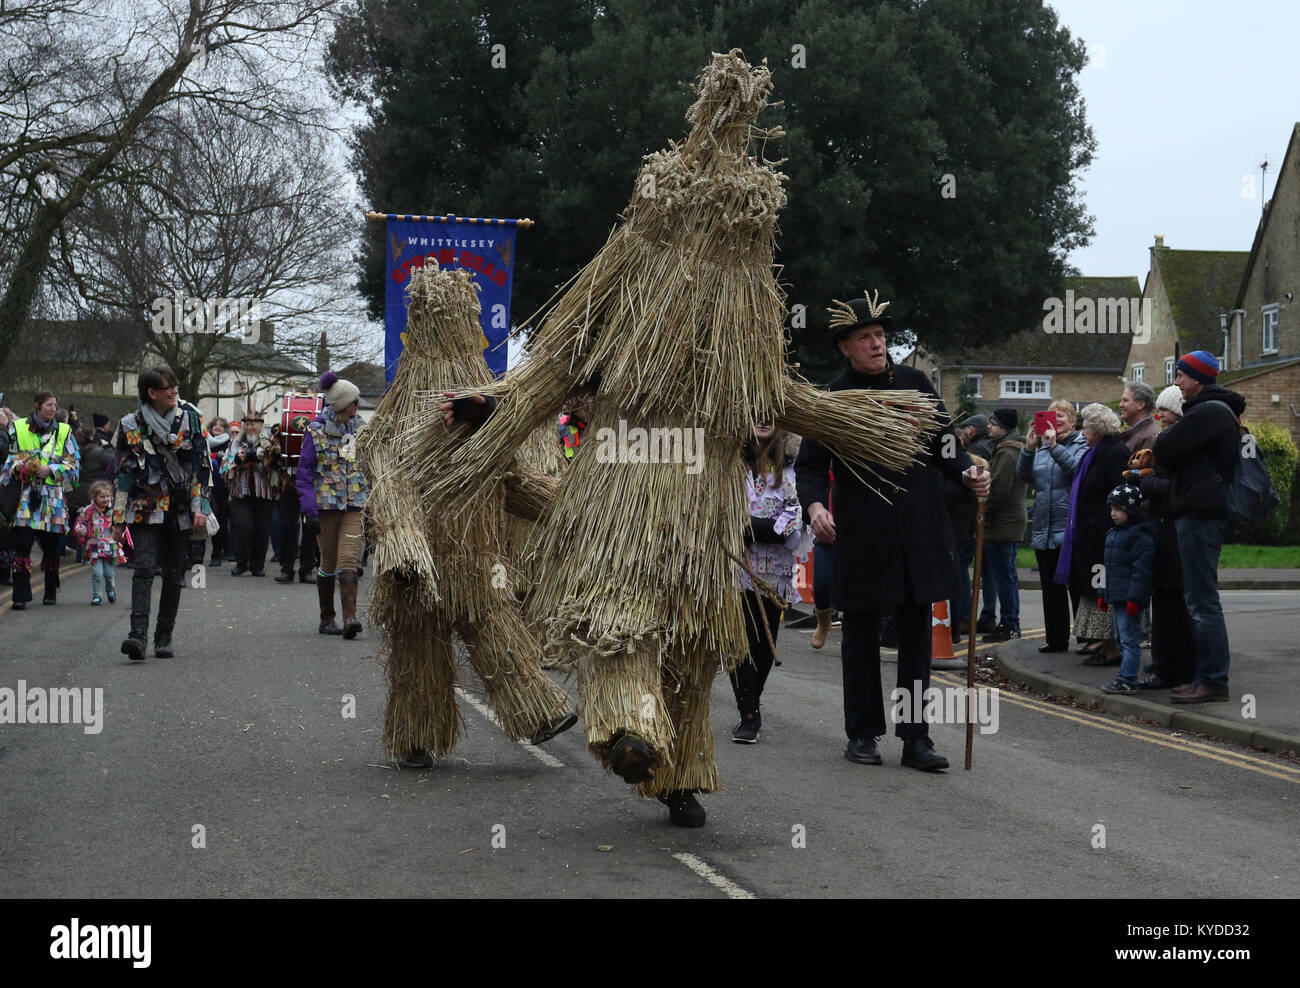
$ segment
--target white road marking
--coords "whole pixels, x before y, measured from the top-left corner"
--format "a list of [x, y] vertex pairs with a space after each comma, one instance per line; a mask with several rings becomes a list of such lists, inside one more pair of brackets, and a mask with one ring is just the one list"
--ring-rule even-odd
[[755, 899], [755, 895], [736, 885], [693, 854], [683, 852], [674, 854], [673, 857], [680, 861], [701, 877], [733, 899]]
[[[500, 728], [500, 722], [494, 711], [486, 704], [460, 687], [456, 687], [455, 691], [463, 699], [469, 703], [481, 714], [493, 724]], [[516, 742], [545, 765], [552, 768], [564, 768], [564, 763], [539, 747], [521, 742]]]

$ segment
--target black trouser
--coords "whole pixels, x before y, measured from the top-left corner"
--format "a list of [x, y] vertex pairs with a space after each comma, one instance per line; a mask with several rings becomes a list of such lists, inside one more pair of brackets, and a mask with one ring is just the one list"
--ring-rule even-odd
[[[293, 572], [295, 559], [299, 557], [299, 522], [301, 513], [299, 496], [295, 486], [290, 485], [282, 491], [279, 501], [280, 527], [280, 544], [279, 563], [284, 572]], [[300, 573], [305, 574], [319, 566], [319, 551], [317, 538], [319, 531], [319, 519], [302, 516]]]
[[[845, 612], [842, 619], [842, 665], [846, 734], [849, 739], [882, 737], [887, 734], [880, 666], [880, 636], [882, 624], [891, 614], [895, 615], [899, 643], [897, 685], [907, 690], [909, 698], [919, 689], [922, 698], [930, 683], [931, 653], [931, 604], [908, 602], [891, 612], [869, 611]], [[901, 738], [919, 738], [928, 736], [927, 724], [899, 722], [895, 727], [895, 735]]]
[[[147, 639], [152, 587], [155, 569], [162, 568], [162, 584], [156, 634], [169, 636], [174, 628], [181, 592], [185, 584], [187, 556], [190, 548], [190, 531], [179, 527], [177, 510], [169, 510], [161, 524], [131, 523], [130, 529], [134, 547], [134, 565], [132, 585], [131, 637], [143, 641]], [[188, 501], [184, 507], [188, 514]]]
[[10, 540], [13, 547], [13, 603], [26, 603], [32, 600], [30, 577], [31, 565], [30, 558], [33, 545], [39, 541], [42, 551], [42, 569], [45, 574], [45, 590], [48, 595], [59, 588], [58, 572], [60, 559], [59, 550], [61, 534], [37, 530], [27, 527], [18, 527], [10, 530]]
[[741, 716], [759, 712], [761, 696], [775, 658], [758, 621], [760, 610], [770, 628], [772, 643], [776, 641], [782, 610], [765, 595], [761, 599], [753, 590], [744, 592], [743, 599], [750, 660], [738, 666], [730, 675], [731, 682]]
[[211, 537], [211, 559], [215, 561], [221, 561], [225, 558], [229, 536], [230, 514], [228, 497], [213, 497], [210, 502], [212, 510], [219, 524], [219, 531]]
[[248, 496], [230, 500], [231, 521], [236, 533], [236, 558], [239, 565], [246, 566], [256, 572], [264, 570], [269, 538], [271, 521], [274, 504], [269, 498], [260, 498]]
[[1196, 648], [1194, 624], [1187, 610], [1183, 590], [1164, 591], [1154, 592], [1150, 609], [1152, 632], [1152, 658], [1156, 674], [1165, 681], [1179, 685], [1192, 682], [1196, 677]]
[[1077, 606], [1077, 598], [1073, 584], [1067, 586], [1054, 582], [1052, 578], [1059, 562], [1060, 547], [1046, 550], [1035, 550], [1041, 588], [1045, 623], [1045, 644], [1055, 648], [1068, 648], [1072, 619]]

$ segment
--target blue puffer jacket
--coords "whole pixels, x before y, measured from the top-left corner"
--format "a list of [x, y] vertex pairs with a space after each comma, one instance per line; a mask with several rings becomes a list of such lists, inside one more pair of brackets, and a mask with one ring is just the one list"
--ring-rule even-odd
[[1076, 470], [1088, 448], [1083, 432], [1078, 430], [1060, 439], [1049, 450], [1040, 444], [1036, 450], [1022, 449], [1017, 464], [1017, 475], [1035, 490], [1034, 506], [1031, 513], [1032, 529], [1031, 547], [1036, 550], [1057, 549], [1062, 545], [1068, 519], [1070, 495]]
[[1156, 527], [1141, 511], [1131, 511], [1127, 522], [1122, 526], [1111, 528], [1107, 535], [1104, 559], [1105, 590], [1103, 595], [1109, 605], [1120, 606], [1131, 600], [1144, 607], [1149, 601], [1154, 573], [1157, 533]]

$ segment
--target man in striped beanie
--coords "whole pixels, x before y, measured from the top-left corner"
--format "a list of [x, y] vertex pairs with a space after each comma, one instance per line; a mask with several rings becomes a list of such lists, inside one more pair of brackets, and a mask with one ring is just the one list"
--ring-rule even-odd
[[1169, 472], [1173, 483], [1167, 507], [1174, 520], [1182, 563], [1185, 603], [1193, 622], [1196, 645], [1196, 681], [1171, 692], [1173, 703], [1198, 703], [1228, 700], [1229, 644], [1219, 596], [1217, 574], [1221, 549], [1227, 532], [1227, 504], [1224, 486], [1233, 478], [1241, 451], [1239, 418], [1247, 405], [1242, 395], [1218, 386], [1219, 362], [1207, 351], [1197, 350], [1178, 360], [1175, 383], [1183, 394], [1182, 419], [1165, 429], [1153, 447], [1157, 468]]

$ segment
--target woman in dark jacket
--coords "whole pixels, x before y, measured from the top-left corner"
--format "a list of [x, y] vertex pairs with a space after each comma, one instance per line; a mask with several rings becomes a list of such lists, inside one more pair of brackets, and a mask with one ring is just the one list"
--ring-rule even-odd
[[1100, 589], [1106, 537], [1112, 525], [1107, 499], [1127, 467], [1129, 453], [1120, 436], [1120, 423], [1117, 413], [1103, 405], [1094, 402], [1081, 410], [1082, 430], [1090, 448], [1080, 462], [1072, 488], [1068, 522], [1055, 578], [1056, 582], [1069, 584], [1079, 602], [1075, 617], [1075, 635], [1087, 641], [1085, 665], [1118, 665], [1121, 656], [1115, 640], [1111, 616], [1098, 608], [1097, 601]]

